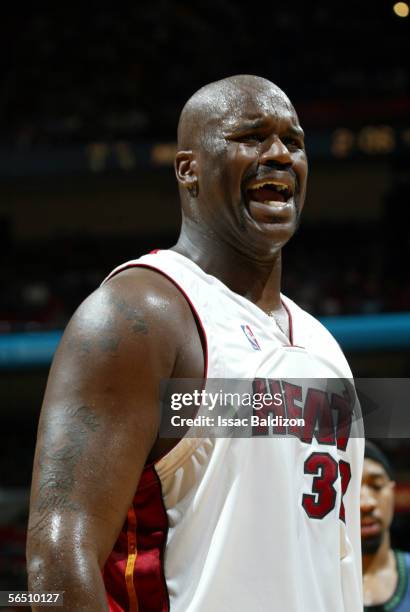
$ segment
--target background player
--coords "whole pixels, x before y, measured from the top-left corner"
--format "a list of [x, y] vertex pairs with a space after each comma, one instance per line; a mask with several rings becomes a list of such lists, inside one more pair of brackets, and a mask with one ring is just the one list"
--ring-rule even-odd
[[393, 550], [391, 546], [389, 529], [393, 518], [394, 510], [394, 491], [395, 485], [392, 468], [385, 454], [372, 442], [366, 440], [361, 493], [361, 522], [363, 565], [364, 602], [366, 611], [389, 611], [406, 612], [410, 611], [410, 554], [397, 550]]

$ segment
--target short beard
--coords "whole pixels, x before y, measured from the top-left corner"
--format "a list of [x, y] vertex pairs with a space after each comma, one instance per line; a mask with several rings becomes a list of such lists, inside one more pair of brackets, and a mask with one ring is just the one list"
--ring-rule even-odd
[[383, 534], [380, 533], [372, 537], [363, 539], [362, 539], [361, 543], [362, 549], [362, 555], [372, 555], [376, 553], [381, 546]]

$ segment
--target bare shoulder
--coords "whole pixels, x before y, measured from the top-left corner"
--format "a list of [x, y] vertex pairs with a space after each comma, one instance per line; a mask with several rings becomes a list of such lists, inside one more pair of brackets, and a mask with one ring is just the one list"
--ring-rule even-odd
[[93, 364], [107, 358], [114, 365], [128, 368], [129, 360], [136, 364], [143, 356], [145, 362], [150, 362], [153, 368], [158, 368], [158, 375], [170, 377], [178, 365], [191, 361], [198, 361], [198, 366], [191, 371], [179, 373], [180, 376], [201, 376], [202, 347], [195, 320], [189, 305], [178, 289], [164, 276], [154, 271], [142, 268], [132, 268], [119, 273], [99, 288], [82, 303], [73, 316], [66, 330], [57, 355], [64, 353], [66, 360], [68, 353], [80, 358], [93, 359]]
[[[160, 324], [161, 320], [168, 321], [167, 328], [172, 329], [172, 323], [177, 324], [189, 317], [190, 309], [186, 301], [178, 290], [169, 280], [159, 273], [151, 270], [140, 268], [132, 268], [119, 273], [99, 288], [84, 301], [76, 312], [76, 320], [84, 319], [89, 325], [98, 320], [102, 323], [115, 323], [119, 326], [126, 321], [135, 333], [148, 334], [148, 323], [141, 319], [146, 318]], [[102, 314], [109, 315], [109, 321], [103, 318], [93, 316]]]
[[113, 303], [119, 313], [130, 315], [128, 307], [140, 308], [145, 311], [159, 322], [162, 318], [168, 322], [168, 327], [174, 325], [178, 328], [179, 324], [192, 318], [191, 310], [186, 300], [174, 284], [167, 278], [159, 272], [149, 269], [136, 267], [125, 270], [119, 273], [103, 285], [97, 292], [108, 294], [111, 298]]

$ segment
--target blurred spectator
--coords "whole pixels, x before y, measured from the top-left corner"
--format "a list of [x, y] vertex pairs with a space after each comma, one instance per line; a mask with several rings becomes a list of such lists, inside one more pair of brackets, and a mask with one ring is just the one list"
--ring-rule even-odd
[[385, 454], [372, 442], [366, 440], [364, 465], [361, 492], [361, 528], [363, 563], [363, 583], [365, 611], [370, 612], [382, 612], [386, 611], [405, 612], [410, 612], [410, 554], [391, 548], [390, 535], [390, 527], [393, 519], [394, 507], [394, 490], [395, 484], [391, 465]]

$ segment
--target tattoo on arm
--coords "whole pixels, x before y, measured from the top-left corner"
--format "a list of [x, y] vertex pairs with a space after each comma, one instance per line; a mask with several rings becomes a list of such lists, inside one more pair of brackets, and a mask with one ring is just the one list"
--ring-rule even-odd
[[[148, 334], [149, 329], [147, 324], [142, 316], [122, 299], [114, 298], [114, 304], [115, 308], [126, 320], [131, 322], [131, 329], [136, 334]], [[108, 328], [96, 341], [96, 345], [102, 352], [107, 353], [116, 354], [121, 341], [121, 335], [113, 331], [113, 318], [111, 317]], [[68, 341], [68, 346], [70, 350], [74, 351], [81, 356], [87, 357], [92, 353], [93, 347], [93, 341], [86, 338], [73, 338]]]
[[111, 353], [116, 353], [121, 340], [120, 336], [111, 334], [111, 335], [102, 336], [102, 337], [98, 339], [98, 346], [102, 352]]
[[29, 533], [34, 534], [46, 528], [49, 517], [54, 511], [59, 510], [78, 511], [79, 507], [72, 497], [76, 476], [76, 469], [79, 463], [90, 436], [99, 428], [98, 416], [88, 407], [84, 405], [79, 407], [64, 407], [64, 413], [63, 422], [60, 426], [63, 432], [63, 440], [56, 443], [49, 434], [45, 436], [44, 444], [39, 457], [40, 480], [38, 485], [37, 496], [32, 512], [36, 517], [37, 521], [30, 526]]
[[[126, 321], [130, 321], [132, 325], [131, 328], [134, 333], [148, 334], [148, 326], [143, 317], [138, 314], [137, 311], [130, 306], [122, 299], [115, 299], [114, 304], [116, 309], [121, 315], [125, 317]], [[107, 333], [107, 334], [98, 339], [98, 345], [101, 351], [114, 354], [117, 352], [121, 339], [120, 335], [112, 333]]]
[[137, 310], [133, 308], [122, 299], [118, 299], [115, 303], [116, 309], [124, 315], [126, 320], [132, 322], [132, 330], [136, 333], [148, 334], [148, 326], [143, 317], [138, 314]]

